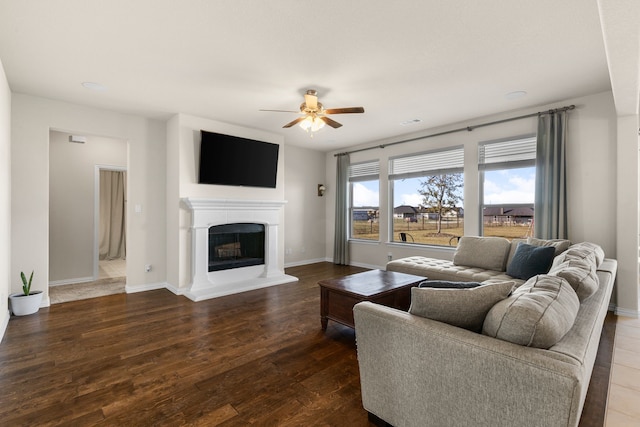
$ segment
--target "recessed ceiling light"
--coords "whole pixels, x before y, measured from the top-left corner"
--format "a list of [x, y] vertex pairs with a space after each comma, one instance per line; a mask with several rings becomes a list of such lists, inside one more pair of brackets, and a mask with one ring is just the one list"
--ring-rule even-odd
[[106, 87], [99, 83], [93, 82], [84, 82], [83, 81], [82, 86], [88, 89], [96, 91], [106, 91], [107, 89]]
[[409, 119], [411, 120], [407, 120], [400, 123], [403, 126], [414, 124], [416, 124], [422, 122], [422, 119]]
[[514, 91], [506, 94], [505, 97], [507, 99], [518, 99], [523, 97], [527, 95], [527, 92], [525, 91]]

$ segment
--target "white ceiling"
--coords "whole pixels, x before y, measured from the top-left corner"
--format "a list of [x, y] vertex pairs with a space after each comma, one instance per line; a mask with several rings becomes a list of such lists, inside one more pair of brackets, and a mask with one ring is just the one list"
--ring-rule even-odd
[[[406, 0], [402, 1], [328, 0], [317, 2], [306, 0], [46, 0], [0, 0], [0, 56], [12, 91], [162, 119], [179, 112], [283, 134], [287, 143], [327, 151], [505, 111], [546, 104], [611, 89], [597, 0]], [[345, 126], [338, 129], [324, 128], [312, 139], [298, 127], [283, 130], [281, 126], [297, 117], [294, 113], [262, 112], [258, 109], [297, 110], [306, 88], [318, 89], [319, 99], [326, 108], [364, 106], [366, 113], [331, 116]], [[104, 84], [106, 91], [90, 91], [80, 84], [87, 81]], [[513, 91], [527, 91], [525, 98], [507, 99], [504, 95]], [[400, 122], [421, 118], [420, 123], [403, 127]]]

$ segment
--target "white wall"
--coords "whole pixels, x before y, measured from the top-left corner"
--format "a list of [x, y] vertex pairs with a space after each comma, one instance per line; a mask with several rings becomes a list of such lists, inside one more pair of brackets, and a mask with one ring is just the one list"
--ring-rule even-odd
[[[181, 198], [237, 199], [258, 200], [284, 200], [285, 150], [281, 148], [279, 156], [276, 189], [262, 188], [198, 184], [197, 180], [199, 160], [200, 130], [220, 133], [283, 145], [282, 136], [262, 131], [179, 113], [166, 123], [167, 183], [167, 220], [166, 227], [168, 239], [167, 252], [168, 275], [167, 280], [169, 286], [174, 292], [181, 293], [187, 288], [191, 281], [191, 239], [190, 232], [191, 218], [189, 210], [179, 202]], [[280, 269], [283, 269], [284, 246], [281, 242], [279, 251]], [[284, 242], [284, 227], [279, 227], [278, 241]], [[281, 223], [284, 217], [282, 212]]]
[[49, 212], [49, 282], [59, 282], [68, 283], [93, 280], [95, 255], [95, 188], [95, 169], [96, 165], [126, 168], [127, 158], [127, 144], [125, 140], [85, 135], [87, 142], [83, 144], [69, 142], [70, 133], [50, 131]]
[[[2, 64], [0, 59], [0, 341], [3, 336], [9, 320], [8, 301], [13, 275], [10, 268], [11, 262], [11, 159], [11, 93]], [[15, 281], [19, 281], [17, 275]]]
[[[127, 286], [138, 286], [164, 282], [166, 276], [165, 267], [165, 154], [165, 124], [158, 121], [21, 94], [12, 94], [12, 150], [11, 154], [12, 174], [11, 210], [12, 220], [11, 253], [11, 275], [17, 277], [20, 271], [35, 271], [33, 289], [46, 291], [44, 301], [48, 306], [49, 234], [49, 134], [51, 129], [97, 135], [126, 140], [128, 144], [129, 200], [127, 212]], [[153, 264], [152, 272], [145, 273], [144, 264]], [[143, 211], [135, 214], [133, 208], [138, 203]], [[13, 286], [14, 290], [19, 290], [17, 281]]]
[[618, 262], [617, 287], [617, 314], [633, 317], [640, 316], [639, 303], [638, 258], [639, 234], [638, 215], [640, 210], [639, 197], [639, 165], [638, 150], [640, 143], [640, 122], [638, 114], [617, 117], [617, 177], [618, 181], [617, 192], [617, 209], [611, 216], [616, 219], [617, 229], [617, 255]]
[[[617, 179], [617, 145], [616, 141], [617, 123], [616, 113], [611, 92], [606, 92], [528, 109], [473, 120], [398, 138], [374, 142], [358, 147], [373, 146], [438, 132], [574, 104], [578, 107], [569, 113], [567, 140], [567, 149], [569, 238], [574, 242], [591, 241], [601, 245], [608, 257], [615, 258], [621, 240], [637, 239], [637, 236], [627, 236], [623, 233], [616, 233]], [[479, 186], [477, 168], [477, 146], [478, 142], [536, 133], [537, 123], [536, 117], [422, 140], [380, 149], [375, 149], [352, 154], [351, 162], [379, 159], [381, 163], [380, 206], [389, 206], [388, 187], [386, 177], [389, 157], [455, 145], [464, 144], [465, 150], [465, 233], [472, 235], [479, 232], [479, 212], [473, 212], [469, 207], [478, 205]], [[351, 264], [380, 268], [385, 265], [388, 251], [393, 253], [393, 259], [413, 255], [420, 255], [450, 259], [454, 249], [419, 247], [390, 242], [386, 227], [381, 227], [380, 242], [350, 242]], [[333, 215], [334, 201], [327, 199], [327, 212], [326, 256], [332, 259], [334, 219]], [[334, 188], [336, 160], [333, 153], [328, 153], [326, 170], [327, 184]], [[633, 279], [618, 280], [618, 288], [637, 287], [637, 258], [632, 265], [620, 265], [623, 270], [630, 269], [636, 272]], [[637, 302], [630, 296], [618, 302], [619, 306], [637, 311]], [[387, 224], [389, 209], [381, 208], [381, 224]], [[624, 155], [632, 156], [637, 163], [637, 144]], [[638, 215], [632, 209], [633, 217]], [[637, 179], [635, 175], [627, 179]]]
[[335, 197], [335, 187], [327, 187], [324, 197], [317, 197], [317, 184], [325, 184], [325, 153], [298, 147], [286, 145], [285, 149], [286, 153], [285, 174], [285, 198], [288, 202], [285, 208], [285, 266], [301, 265], [315, 262], [326, 261], [325, 252], [326, 216], [325, 211], [327, 200]]

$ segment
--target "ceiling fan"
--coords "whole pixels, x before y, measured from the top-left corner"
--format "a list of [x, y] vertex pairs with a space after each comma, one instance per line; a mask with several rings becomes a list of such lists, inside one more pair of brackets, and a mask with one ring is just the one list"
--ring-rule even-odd
[[270, 110], [262, 109], [259, 111], [285, 112], [296, 113], [302, 113], [302, 116], [284, 125], [283, 128], [290, 128], [298, 123], [304, 130], [314, 132], [322, 128], [326, 124], [334, 128], [338, 128], [343, 125], [325, 115], [356, 113], [364, 113], [364, 107], [354, 107], [340, 108], [324, 109], [323, 105], [318, 101], [317, 91], [313, 89], [309, 89], [304, 96], [304, 101], [300, 106], [300, 111], [280, 110]]

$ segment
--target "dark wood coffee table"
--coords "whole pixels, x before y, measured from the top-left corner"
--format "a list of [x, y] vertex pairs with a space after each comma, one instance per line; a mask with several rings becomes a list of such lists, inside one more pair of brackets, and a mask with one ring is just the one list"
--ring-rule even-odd
[[411, 289], [428, 278], [396, 272], [391, 272], [380, 270], [372, 270], [338, 278], [319, 281], [321, 297], [321, 305], [320, 309], [322, 330], [327, 328], [328, 320], [332, 320], [354, 328], [353, 308], [355, 304], [364, 301], [369, 301], [407, 311], [411, 301]]

